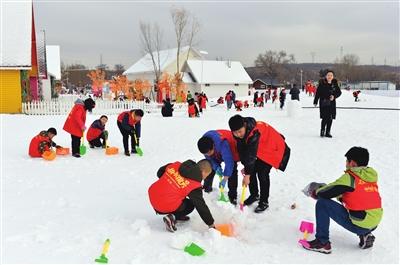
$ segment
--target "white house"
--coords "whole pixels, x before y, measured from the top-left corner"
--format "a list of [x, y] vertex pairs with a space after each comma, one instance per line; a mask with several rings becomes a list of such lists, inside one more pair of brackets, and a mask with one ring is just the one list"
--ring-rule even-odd
[[[127, 69], [123, 74], [126, 75], [129, 80], [134, 80], [138, 79], [147, 80], [153, 83], [155, 77], [153, 65], [151, 57], [149, 53]], [[172, 49], [164, 50], [159, 52], [160, 64], [160, 68], [162, 73], [166, 72], [172, 75], [177, 72], [177, 48]], [[193, 60], [197, 60], [201, 59], [201, 55], [199, 52], [192, 48], [189, 49], [189, 46], [185, 46], [180, 49], [180, 70], [181, 72], [187, 58]], [[153, 52], [156, 62], [158, 61], [158, 52]]]
[[46, 45], [46, 53], [47, 77], [46, 79], [42, 78], [43, 98], [45, 100], [50, 100], [52, 95], [52, 88], [54, 89], [54, 85], [55, 80], [61, 80], [61, 76], [60, 55], [60, 46], [52, 45]]
[[249, 87], [253, 82], [241, 63], [237, 61], [225, 61], [193, 60], [187, 60], [183, 70], [186, 73], [183, 80], [188, 86], [188, 90], [193, 94], [196, 92], [204, 92], [210, 98], [224, 96], [229, 90], [233, 90], [237, 96], [247, 96], [248, 94]]

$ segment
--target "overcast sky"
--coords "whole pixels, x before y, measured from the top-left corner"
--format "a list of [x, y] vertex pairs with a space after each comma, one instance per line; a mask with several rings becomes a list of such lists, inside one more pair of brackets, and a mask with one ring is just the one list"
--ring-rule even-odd
[[183, 6], [198, 17], [202, 25], [197, 48], [208, 52], [207, 59], [221, 58], [240, 61], [246, 66], [252, 66], [257, 55], [266, 50], [284, 50], [294, 54], [297, 62], [312, 62], [311, 52], [315, 52], [315, 62], [333, 62], [340, 54], [340, 47], [343, 46], [343, 54], [354, 53], [360, 56], [360, 64], [370, 64], [372, 60], [376, 64], [384, 64], [384, 60], [391, 65], [399, 65], [399, 3], [395, 1], [391, 2], [310, 2], [239, 2], [186, 2], [170, 1], [158, 2], [144, 1], [140, 2], [130, 1], [81, 1], [77, 0], [60, 2], [39, 0], [34, 0], [35, 16], [37, 32], [42, 29], [46, 29], [47, 45], [61, 45], [61, 58], [66, 64], [77, 63], [93, 66], [99, 64], [101, 53], [104, 63], [112, 67], [119, 62], [127, 68], [142, 56], [139, 38], [139, 21], [157, 22], [164, 31], [164, 48], [175, 48], [175, 37], [169, 11], [172, 6]]

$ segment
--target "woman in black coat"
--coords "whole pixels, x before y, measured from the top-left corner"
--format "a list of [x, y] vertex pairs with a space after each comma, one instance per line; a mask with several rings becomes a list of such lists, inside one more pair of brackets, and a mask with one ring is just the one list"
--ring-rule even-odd
[[314, 106], [317, 106], [319, 100], [320, 117], [321, 119], [321, 125], [320, 136], [323, 137], [325, 136], [331, 138], [332, 136], [330, 133], [332, 124], [332, 120], [336, 118], [336, 99], [341, 95], [341, 91], [337, 81], [334, 77], [334, 71], [328, 70], [326, 74], [324, 79], [320, 79], [314, 100]]

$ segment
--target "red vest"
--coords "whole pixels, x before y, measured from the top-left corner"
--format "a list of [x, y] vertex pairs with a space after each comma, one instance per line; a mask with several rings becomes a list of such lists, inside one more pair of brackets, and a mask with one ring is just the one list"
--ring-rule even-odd
[[97, 128], [95, 128], [91, 126], [88, 130], [86, 136], [87, 140], [90, 141], [91, 141], [97, 138], [101, 135], [102, 132], [103, 131]]
[[33, 138], [32, 139], [29, 146], [29, 155], [32, 157], [41, 157], [42, 153], [40, 153], [39, 148], [40, 143], [42, 142], [46, 142], [47, 144], [44, 149], [44, 151], [51, 149], [49, 147], [51, 143], [50, 138], [39, 134]]
[[256, 130], [258, 130], [260, 134], [260, 137], [257, 152], [257, 158], [263, 161], [277, 169], [278, 169], [281, 163], [284, 154], [285, 148], [285, 141], [283, 137], [271, 126], [265, 122], [257, 121], [254, 129], [250, 132], [248, 137], [246, 141], [253, 135]]
[[233, 136], [231, 131], [227, 130], [217, 130], [218, 134], [219, 134], [221, 139], [223, 140], [227, 140], [229, 144], [232, 153], [233, 159], [236, 163], [237, 162], [240, 160], [238, 151], [237, 150], [237, 143]]
[[347, 192], [342, 195], [342, 200], [346, 209], [351, 210], [357, 211], [373, 209], [381, 208], [381, 198], [378, 190], [378, 186], [376, 182], [367, 182], [361, 179], [360, 177], [350, 170], [344, 171], [351, 175], [354, 179], [354, 185], [355, 190], [352, 192]]
[[193, 190], [201, 187], [201, 183], [197, 181], [190, 179], [184, 177], [179, 174], [179, 168], [182, 162], [174, 162], [166, 167], [164, 174], [154, 183], [149, 187], [148, 191], [149, 197], [151, 204], [156, 211], [163, 213], [170, 213], [175, 211], [182, 203], [182, 202], [188, 195]]
[[203, 96], [198, 97], [201, 99], [201, 107], [202, 109], [206, 109], [206, 98], [207, 97]]
[[117, 121], [121, 123], [122, 123], [123, 119], [125, 115], [128, 115], [129, 119], [128, 118], [128, 123], [130, 126], [134, 126], [137, 122], [135, 120], [132, 116], [130, 111], [126, 111], [121, 113], [118, 115]]
[[75, 104], [68, 116], [63, 127], [64, 130], [73, 135], [77, 137], [82, 137], [86, 119], [86, 110], [85, 110], [83, 105], [81, 104]]
[[196, 112], [195, 110], [195, 106], [193, 103], [192, 105], [188, 105], [188, 112], [190, 116], [195, 116]]

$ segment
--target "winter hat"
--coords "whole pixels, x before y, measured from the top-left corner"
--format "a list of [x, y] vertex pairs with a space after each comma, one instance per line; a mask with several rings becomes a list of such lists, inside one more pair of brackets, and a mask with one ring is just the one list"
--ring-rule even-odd
[[85, 109], [89, 111], [90, 113], [92, 110], [95, 106], [95, 101], [91, 98], [89, 98], [85, 100], [84, 103]]
[[244, 119], [243, 117], [239, 115], [235, 115], [229, 119], [229, 126], [231, 130], [232, 131], [236, 131], [243, 127], [244, 125]]
[[356, 162], [358, 166], [367, 166], [369, 161], [369, 153], [367, 149], [360, 147], [353, 147], [349, 149], [345, 155], [348, 161], [352, 160]]
[[204, 136], [199, 139], [197, 144], [199, 151], [203, 154], [207, 153], [208, 152], [213, 149], [214, 144], [211, 138], [209, 137]]
[[47, 130], [48, 133], [52, 133], [53, 135], [57, 135], [57, 130], [54, 128], [52, 127]]

